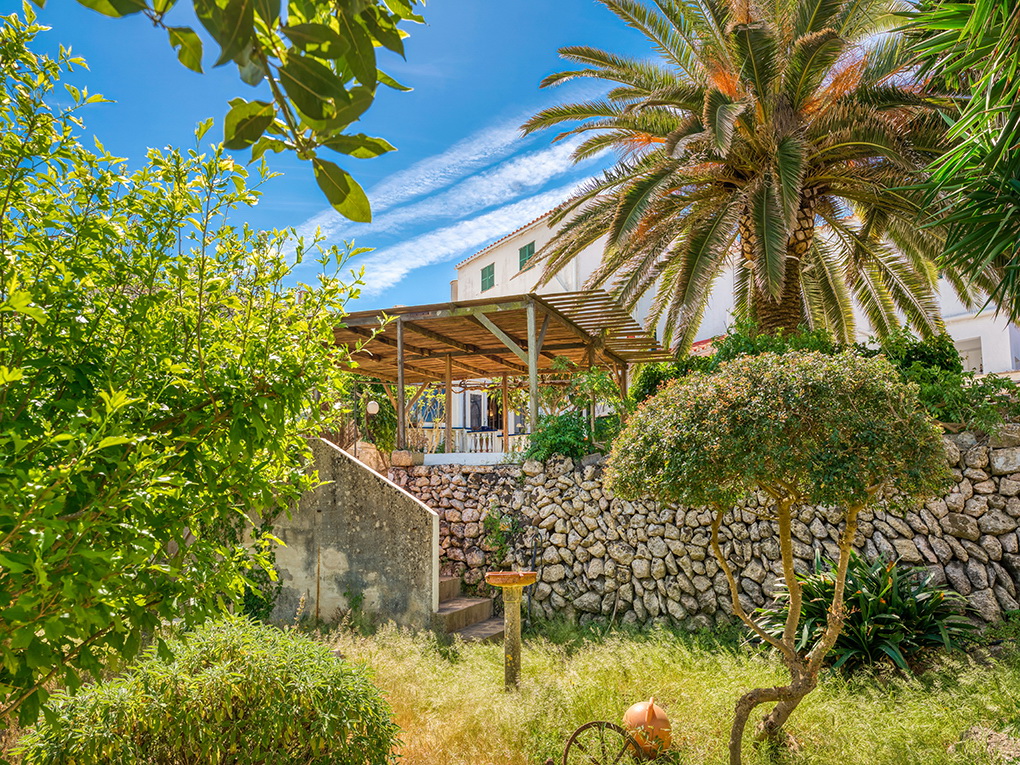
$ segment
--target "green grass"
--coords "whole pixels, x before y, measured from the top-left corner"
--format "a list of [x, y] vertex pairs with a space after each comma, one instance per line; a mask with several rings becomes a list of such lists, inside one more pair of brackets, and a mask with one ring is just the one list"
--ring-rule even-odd
[[[628, 705], [653, 695], [669, 712], [677, 744], [672, 761], [689, 765], [723, 765], [733, 703], [747, 689], [784, 682], [782, 666], [763, 652], [741, 648], [734, 634], [688, 636], [663, 630], [616, 632], [604, 636], [598, 630], [542, 625], [549, 638], [532, 635], [524, 644], [522, 688], [515, 694], [502, 691], [502, 653], [500, 645], [441, 646], [432, 635], [414, 635], [385, 628], [369, 638], [345, 631], [328, 637], [347, 658], [365, 662], [374, 669], [377, 683], [386, 691], [402, 729], [404, 765], [470, 765], [543, 763], [547, 757], [559, 761], [566, 739], [575, 727], [591, 719], [619, 720]], [[992, 762], [985, 753], [966, 747], [948, 750], [975, 723], [1004, 730], [1020, 717], [1020, 654], [1012, 651], [990, 666], [960, 654], [940, 657], [926, 674], [911, 678], [889, 673], [851, 678], [831, 676], [797, 709], [788, 728], [802, 748], [772, 761], [748, 745], [745, 760], [749, 765], [834, 765], [982, 765]]]

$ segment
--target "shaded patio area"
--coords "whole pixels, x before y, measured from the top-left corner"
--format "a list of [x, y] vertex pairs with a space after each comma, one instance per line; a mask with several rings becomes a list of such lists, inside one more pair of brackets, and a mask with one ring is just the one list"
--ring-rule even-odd
[[[502, 381], [502, 451], [510, 451], [510, 435], [507, 421], [509, 389], [513, 386], [528, 388], [528, 423], [538, 421], [540, 375], [554, 371], [554, 361], [563, 356], [583, 368], [601, 368], [611, 372], [622, 390], [626, 391], [628, 368], [633, 364], [672, 359], [668, 351], [604, 291], [586, 291], [543, 295], [532, 294], [415, 306], [400, 306], [382, 311], [366, 311], [349, 314], [335, 331], [336, 341], [354, 348], [361, 342], [365, 346], [357, 355], [359, 373], [395, 384], [394, 401], [397, 411], [397, 449], [407, 449], [407, 415], [427, 386], [441, 386], [446, 396], [445, 444], [454, 444], [453, 424], [450, 416], [453, 384], [468, 381]], [[408, 396], [408, 386], [417, 386], [417, 391]]]

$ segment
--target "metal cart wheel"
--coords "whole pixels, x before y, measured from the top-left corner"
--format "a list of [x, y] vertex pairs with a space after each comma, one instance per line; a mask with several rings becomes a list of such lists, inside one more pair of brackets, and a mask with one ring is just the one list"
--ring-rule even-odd
[[568, 740], [563, 757], [563, 765], [626, 765], [644, 760], [641, 750], [636, 742], [622, 727], [606, 721], [591, 721], [577, 728]]

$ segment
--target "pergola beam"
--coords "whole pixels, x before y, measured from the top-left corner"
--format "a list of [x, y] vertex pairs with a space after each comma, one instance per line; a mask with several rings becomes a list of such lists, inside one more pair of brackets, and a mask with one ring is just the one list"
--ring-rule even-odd
[[594, 337], [581, 327], [572, 321], [536, 295], [533, 301], [548, 315], [586, 342], [591, 344], [606, 357], [619, 364], [626, 364], [626, 361], [618, 356], [607, 348], [604, 341]]
[[[464, 317], [478, 314], [525, 309], [528, 300], [516, 300], [472, 306], [461, 306], [454, 303], [452, 308], [443, 308], [437, 307], [432, 310], [422, 310], [403, 313], [399, 312], [385, 315], [398, 317], [405, 321], [414, 322], [431, 319]], [[348, 316], [344, 318], [341, 328], [349, 328], [379, 325], [380, 314], [368, 316]]]
[[[441, 351], [410, 344], [404, 341], [404, 359], [407, 369], [437, 381], [441, 379], [439, 374], [419, 367], [415, 368], [405, 362], [409, 360], [413, 361], [440, 358], [446, 355]], [[526, 367], [504, 360], [497, 356], [483, 353], [468, 355], [476, 355], [494, 362], [519, 373], [526, 373]], [[396, 349], [398, 353], [398, 362], [400, 354], [397, 341], [383, 335], [375, 335], [373, 339], [383, 345]], [[481, 376], [491, 376], [491, 372], [467, 365], [460, 362], [453, 362], [457, 365]], [[372, 332], [361, 327], [353, 326], [345, 328], [350, 332], [363, 337], [372, 337]], [[406, 351], [412, 351], [413, 356], [408, 356]], [[402, 326], [402, 322], [397, 325]]]
[[[465, 343], [410, 322], [404, 322], [405, 329], [444, 345], [458, 350], [464, 354], [478, 356], [500, 364], [510, 369], [518, 369], [523, 372], [524, 368], [502, 359], [496, 355], [492, 351], [470, 343]], [[466, 369], [486, 375], [490, 373], [460, 364], [459, 365]], [[429, 355], [433, 356], [439, 352], [431, 351]], [[482, 315], [487, 322], [489, 320]]]
[[[435, 358], [435, 353], [438, 353], [444, 357], [451, 356], [455, 359], [473, 356], [486, 357], [489, 355], [494, 355], [504, 352], [503, 348], [481, 348], [479, 353], [475, 353], [464, 351], [449, 352], [437, 351], [431, 356], [422, 356], [411, 354], [407, 356], [408, 360], [414, 361]], [[585, 343], [577, 342], [572, 342], [568, 343], [552, 343], [540, 346], [543, 350], [548, 352], [561, 351], [584, 350], [589, 346]], [[373, 354], [384, 358], [381, 354]]]
[[522, 349], [518, 343], [493, 322], [483, 313], [478, 313], [471, 316], [498, 339], [513, 353], [525, 363], [529, 363], [529, 356], [528, 351]]

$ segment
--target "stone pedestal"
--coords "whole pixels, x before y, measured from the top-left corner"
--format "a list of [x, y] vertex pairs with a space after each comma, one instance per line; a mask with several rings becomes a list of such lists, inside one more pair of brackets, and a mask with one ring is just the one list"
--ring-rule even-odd
[[523, 588], [534, 583], [538, 577], [535, 571], [524, 572], [489, 572], [485, 574], [486, 583], [501, 589], [504, 603], [504, 638], [505, 686], [506, 690], [514, 690], [519, 686], [521, 643], [521, 604]]

